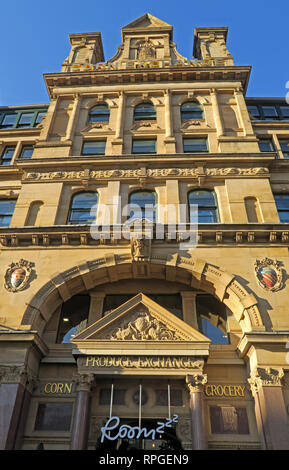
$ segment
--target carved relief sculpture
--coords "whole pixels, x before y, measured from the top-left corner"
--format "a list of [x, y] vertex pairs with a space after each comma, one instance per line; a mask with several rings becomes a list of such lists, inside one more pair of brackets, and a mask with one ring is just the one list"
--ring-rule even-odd
[[137, 59], [141, 61], [146, 60], [154, 59], [156, 57], [156, 53], [155, 49], [151, 41], [147, 40], [142, 41], [138, 46], [137, 53]]
[[122, 327], [120, 327], [111, 335], [109, 337], [110, 340], [129, 340], [137, 341], [148, 340], [155, 341], [159, 340], [164, 341], [180, 340], [181, 338], [173, 331], [167, 328], [167, 326], [162, 323], [155, 318], [151, 316], [149, 312], [142, 311], [137, 319], [133, 321], [129, 322]]

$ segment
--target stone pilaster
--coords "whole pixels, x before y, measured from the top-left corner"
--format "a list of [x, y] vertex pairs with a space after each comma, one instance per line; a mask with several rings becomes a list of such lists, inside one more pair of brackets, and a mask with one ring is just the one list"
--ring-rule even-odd
[[250, 385], [251, 391], [255, 401], [255, 408], [257, 423], [261, 441], [265, 449], [270, 450], [289, 450], [289, 433], [288, 418], [282, 390], [282, 379], [284, 375], [283, 369], [279, 367], [256, 367], [252, 372], [248, 381]]

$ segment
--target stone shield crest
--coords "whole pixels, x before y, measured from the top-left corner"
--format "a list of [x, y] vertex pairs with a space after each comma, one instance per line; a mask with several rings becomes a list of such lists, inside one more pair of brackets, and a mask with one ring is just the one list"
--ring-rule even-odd
[[256, 260], [255, 265], [255, 270], [256, 276], [260, 286], [265, 289], [274, 292], [279, 290], [282, 288], [283, 280], [283, 275], [280, 266], [281, 263], [268, 258], [265, 258], [261, 260]]
[[32, 267], [34, 266], [34, 263], [22, 259], [16, 263], [11, 263], [11, 264], [6, 271], [5, 276], [5, 280], [4, 285], [7, 290], [11, 292], [16, 292], [24, 290], [27, 286], [28, 283], [31, 278]]

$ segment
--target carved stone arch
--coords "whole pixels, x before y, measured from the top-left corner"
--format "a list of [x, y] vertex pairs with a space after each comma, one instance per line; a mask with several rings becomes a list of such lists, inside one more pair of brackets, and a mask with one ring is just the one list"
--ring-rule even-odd
[[195, 102], [202, 105], [203, 106], [204, 104], [208, 104], [208, 100], [203, 96], [199, 95], [197, 95], [193, 92], [188, 92], [187, 94], [182, 96], [178, 101], [178, 105], [181, 106], [185, 103], [188, 102]]
[[152, 103], [155, 107], [160, 105], [159, 99], [155, 97], [151, 96], [145, 96], [141, 95], [143, 96], [138, 96], [133, 99], [130, 105], [133, 108], [142, 103]]
[[105, 104], [108, 105], [109, 109], [116, 106], [116, 105], [115, 101], [110, 98], [103, 96], [104, 97], [95, 98], [91, 99], [84, 107], [89, 112], [90, 109], [97, 105], [101, 105]]
[[254, 331], [264, 331], [265, 327], [263, 323], [255, 296], [237, 281], [236, 277], [201, 259], [190, 257], [181, 257], [176, 253], [164, 257], [152, 254], [149, 261], [140, 263], [133, 261], [131, 252], [118, 255], [109, 253], [92, 261], [85, 261], [61, 273], [56, 273], [36, 292], [31, 296], [22, 320], [22, 325], [29, 325], [33, 329], [37, 329], [41, 336], [48, 321], [62, 302], [66, 301], [74, 295], [85, 290], [89, 290], [99, 285], [110, 282], [115, 282], [121, 279], [141, 278], [146, 279], [154, 278], [183, 283], [212, 294], [229, 308], [242, 329], [243, 332]]

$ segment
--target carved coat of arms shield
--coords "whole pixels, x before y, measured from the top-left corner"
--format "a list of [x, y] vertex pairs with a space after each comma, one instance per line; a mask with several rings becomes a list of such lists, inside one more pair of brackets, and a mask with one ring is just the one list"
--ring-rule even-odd
[[280, 290], [282, 287], [282, 271], [280, 268], [280, 263], [271, 259], [267, 258], [261, 260], [256, 260], [255, 265], [255, 270], [256, 276], [260, 286], [267, 290], [274, 291]]
[[23, 290], [27, 285], [31, 276], [31, 271], [34, 264], [28, 261], [21, 259], [19, 262], [11, 264], [6, 271], [5, 276], [5, 280], [4, 285], [7, 290], [11, 292], [15, 292]]

